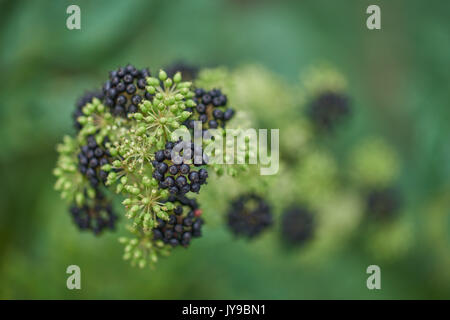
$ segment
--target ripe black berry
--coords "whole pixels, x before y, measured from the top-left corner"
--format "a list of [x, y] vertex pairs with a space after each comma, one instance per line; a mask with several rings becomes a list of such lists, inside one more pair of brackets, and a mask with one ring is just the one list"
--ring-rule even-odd
[[[195, 146], [186, 142], [180, 141], [176, 143], [167, 143], [165, 149], [157, 151], [155, 155], [155, 161], [151, 162], [155, 169], [153, 173], [153, 177], [160, 182], [159, 187], [164, 189], [168, 188], [170, 194], [181, 195], [191, 192], [198, 193], [202, 184], [205, 184], [208, 176], [208, 173], [206, 169], [202, 168], [198, 171], [194, 170], [195, 166], [204, 164], [202, 152], [201, 148], [195, 148]], [[201, 162], [194, 165], [193, 160]], [[195, 157], [196, 152], [201, 153]], [[172, 160], [172, 154], [173, 153], [174, 157]]]
[[165, 243], [175, 247], [179, 245], [186, 247], [188, 247], [193, 237], [201, 237], [201, 229], [204, 222], [200, 217], [202, 213], [195, 199], [191, 199], [184, 196], [175, 196], [171, 195], [167, 201], [176, 204], [172, 214], [169, 215], [169, 221], [163, 221], [158, 218], [158, 226], [153, 229], [153, 234], [154, 240], [161, 240]]
[[315, 227], [314, 217], [310, 211], [305, 208], [301, 206], [292, 206], [284, 212], [282, 216], [281, 229], [281, 235], [283, 240], [287, 245], [294, 246], [300, 246], [304, 244], [311, 239], [314, 233]]
[[219, 89], [214, 89], [210, 91], [206, 91], [201, 88], [196, 88], [194, 100], [196, 103], [196, 107], [191, 110], [192, 114], [189, 119], [184, 122], [187, 127], [193, 129], [194, 127], [194, 121], [202, 121], [202, 130], [213, 129], [220, 127], [225, 127], [226, 122], [232, 118], [234, 114], [234, 110], [230, 108], [226, 108], [227, 102], [227, 97]]
[[88, 136], [86, 145], [81, 146], [80, 151], [78, 154], [78, 168], [80, 172], [88, 178], [92, 186], [96, 189], [99, 185], [99, 182], [106, 182], [107, 177], [107, 173], [101, 170], [101, 166], [110, 163], [112, 159], [105, 145], [105, 139], [101, 144], [97, 144], [96, 140], [94, 136]]
[[247, 194], [240, 197], [233, 201], [227, 215], [228, 225], [233, 233], [238, 236], [243, 236], [248, 238], [252, 238], [258, 235], [273, 223], [272, 215], [270, 206], [260, 197], [254, 194]]
[[116, 116], [120, 116], [124, 117], [128, 114], [134, 113], [138, 111], [138, 106], [144, 99], [151, 98], [145, 90], [146, 82], [146, 77], [150, 76], [150, 72], [146, 69], [138, 70], [132, 65], [127, 65], [126, 67], [122, 67], [116, 70], [110, 72], [109, 80], [103, 85], [103, 93], [105, 96], [103, 103], [111, 109], [112, 113]]
[[90, 230], [96, 235], [100, 234], [103, 230], [107, 228], [111, 230], [115, 230], [115, 223], [117, 219], [117, 215], [113, 212], [111, 204], [104, 197], [97, 189], [96, 198], [92, 200], [92, 204], [86, 204], [80, 207], [74, 204], [70, 207], [70, 212], [76, 225], [78, 226], [80, 230]]

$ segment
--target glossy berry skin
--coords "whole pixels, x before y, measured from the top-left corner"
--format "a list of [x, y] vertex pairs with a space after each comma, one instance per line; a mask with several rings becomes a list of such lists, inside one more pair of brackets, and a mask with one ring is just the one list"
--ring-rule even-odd
[[76, 104], [76, 107], [72, 115], [74, 123], [74, 126], [77, 132], [82, 129], [82, 125], [77, 121], [80, 116], [84, 116], [84, 114], [82, 110], [87, 104], [92, 102], [95, 98], [102, 100], [104, 96], [101, 90], [95, 90], [97, 91], [93, 91], [85, 92], [83, 96], [79, 98]]
[[333, 92], [324, 92], [315, 98], [314, 102], [313, 100], [308, 108], [308, 115], [318, 131], [332, 131], [344, 119], [350, 115], [350, 105], [349, 98], [344, 94]]
[[[151, 163], [155, 169], [152, 176], [159, 182], [159, 187], [163, 189], [168, 189], [170, 194], [179, 195], [183, 195], [189, 192], [199, 193], [202, 184], [206, 183], [208, 176], [207, 170], [203, 167], [196, 171], [196, 166], [200, 166], [206, 164], [203, 159], [202, 148], [194, 148], [193, 144], [184, 143], [182, 140], [175, 143], [167, 143], [165, 150], [158, 150], [155, 154], [155, 160]], [[194, 163], [194, 155], [196, 162], [201, 160], [201, 163]], [[172, 154], [175, 157], [172, 159]]]
[[89, 206], [86, 204], [81, 207], [79, 207], [75, 204], [71, 206], [70, 211], [74, 222], [78, 227], [81, 231], [88, 230], [92, 231], [95, 235], [99, 235], [101, 233], [106, 229], [114, 230], [117, 219], [117, 215], [113, 212], [111, 203], [106, 200], [103, 195], [97, 189], [96, 197]]
[[234, 115], [234, 110], [228, 107], [227, 106], [228, 98], [218, 89], [214, 89], [207, 91], [201, 88], [197, 88], [195, 91], [195, 96], [193, 99], [196, 104], [195, 107], [188, 111], [192, 112], [191, 116], [184, 123], [189, 129], [194, 129], [194, 121], [202, 121], [202, 130], [215, 129], [220, 127], [224, 128], [226, 124]]
[[240, 236], [248, 238], [253, 238], [259, 235], [266, 229], [274, 223], [270, 206], [259, 196], [254, 194], [247, 194], [237, 198], [232, 202], [227, 215], [227, 223], [229, 228], [236, 236]]
[[303, 206], [292, 206], [284, 211], [282, 215], [281, 228], [281, 236], [283, 240], [286, 245], [296, 247], [304, 245], [307, 242], [313, 237], [315, 230], [315, 223], [313, 214], [307, 209]]
[[145, 99], [152, 98], [148, 94], [145, 89], [146, 85], [146, 78], [151, 75], [148, 69], [137, 70], [134, 66], [129, 64], [125, 67], [121, 67], [110, 72], [109, 80], [106, 81], [103, 86], [103, 104], [108, 107], [109, 107], [113, 115], [118, 116], [125, 117], [129, 114], [136, 113], [139, 109], [139, 104]]
[[387, 188], [383, 189], [374, 189], [369, 191], [366, 200], [367, 210], [370, 216], [375, 219], [383, 221], [390, 220], [394, 217], [400, 207], [400, 197], [397, 190], [393, 188]]
[[190, 245], [192, 238], [201, 236], [201, 229], [204, 222], [202, 218], [200, 218], [201, 212], [195, 199], [191, 199], [184, 196], [176, 196], [172, 195], [166, 200], [173, 203], [176, 205], [172, 214], [169, 215], [169, 221], [164, 221], [158, 218], [158, 226], [152, 230], [154, 240], [161, 240], [165, 243], [173, 247], [182, 246], [186, 248]]

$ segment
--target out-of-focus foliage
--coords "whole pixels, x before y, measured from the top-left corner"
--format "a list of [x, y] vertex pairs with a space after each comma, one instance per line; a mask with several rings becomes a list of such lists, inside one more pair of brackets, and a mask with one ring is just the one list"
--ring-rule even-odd
[[[65, 28], [66, 10], [71, 1], [7, 1], [1, 3], [0, 60], [2, 85], [0, 89], [0, 190], [0, 298], [267, 298], [449, 298], [450, 286], [450, 152], [448, 146], [450, 109], [448, 19], [449, 4], [444, 1], [382, 1], [382, 30], [369, 32], [365, 25], [367, 1], [283, 1], [141, 1], [79, 1], [82, 13], [82, 29], [70, 31]], [[153, 71], [180, 59], [207, 69], [199, 73], [205, 84], [221, 86], [230, 96], [230, 107], [246, 109], [242, 114], [255, 128], [280, 128], [280, 153], [282, 161], [278, 175], [256, 180], [257, 174], [250, 172], [248, 177], [212, 181], [198, 198], [208, 220], [203, 237], [187, 250], [181, 250], [160, 264], [155, 271], [133, 269], [120, 259], [121, 249], [116, 238], [125, 233], [123, 220], [116, 234], [109, 233], [97, 238], [89, 234], [80, 234], [72, 223], [64, 203], [53, 189], [55, 181], [51, 173], [56, 157], [55, 145], [65, 133], [73, 134], [71, 114], [76, 100], [84, 91], [99, 87], [111, 69], [130, 62], [139, 67], [149, 66]], [[312, 241], [302, 248], [289, 250], [281, 245], [278, 224], [253, 241], [236, 240], [227, 230], [223, 218], [229, 199], [249, 189], [263, 193], [273, 203], [276, 223], [283, 208], [295, 201], [306, 201], [316, 212], [319, 227]], [[352, 114], [331, 136], [317, 136], [303, 112], [321, 80], [310, 75], [324, 66], [333, 74], [334, 80], [324, 84], [347, 92], [351, 100]], [[362, 185], [388, 183], [401, 191], [401, 208], [390, 221], [378, 222], [368, 218]], [[382, 272], [383, 290], [375, 292], [366, 289], [366, 267], [372, 264], [380, 265]], [[80, 265], [82, 274], [82, 291], [71, 291], [66, 288], [66, 267], [72, 264]]]

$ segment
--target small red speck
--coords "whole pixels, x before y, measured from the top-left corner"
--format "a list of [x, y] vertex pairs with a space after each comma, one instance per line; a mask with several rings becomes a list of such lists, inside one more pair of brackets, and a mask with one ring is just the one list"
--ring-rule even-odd
[[201, 209], [197, 209], [194, 211], [194, 215], [197, 217], [201, 216], [202, 214], [202, 210]]

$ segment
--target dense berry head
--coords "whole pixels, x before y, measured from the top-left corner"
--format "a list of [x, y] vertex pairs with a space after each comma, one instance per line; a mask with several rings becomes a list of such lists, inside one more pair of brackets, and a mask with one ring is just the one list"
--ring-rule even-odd
[[170, 65], [165, 68], [164, 69], [168, 76], [168, 77], [173, 78], [174, 76], [177, 72], [181, 72], [183, 80], [184, 81], [194, 81], [197, 76], [199, 70], [198, 67], [184, 63], [185, 62], [177, 62]]
[[301, 206], [292, 206], [283, 213], [282, 220], [281, 231], [281, 235], [286, 244], [294, 246], [300, 246], [302, 245], [312, 238], [315, 228], [314, 218], [311, 212], [307, 209]]
[[382, 220], [389, 220], [394, 215], [395, 215], [400, 206], [400, 201], [399, 196], [396, 190], [389, 188], [385, 189], [372, 190], [368, 193], [367, 200], [367, 209], [368, 213], [377, 219]]
[[103, 91], [104, 97], [103, 101], [104, 105], [110, 108], [112, 114], [116, 116], [120, 116], [124, 117], [135, 112], [139, 111], [139, 104], [144, 100], [149, 100], [153, 97], [145, 90], [146, 86], [146, 78], [151, 75], [148, 69], [137, 70], [134, 66], [129, 64], [125, 67], [121, 67], [110, 72], [109, 79], [103, 86]]
[[100, 168], [105, 165], [111, 163], [112, 159], [111, 154], [104, 144], [108, 141], [106, 139], [100, 144], [98, 144], [94, 136], [92, 135], [87, 137], [86, 145], [81, 146], [80, 151], [77, 156], [78, 158], [78, 169], [89, 181], [91, 185], [96, 189], [101, 183], [105, 183], [108, 175], [105, 171]]
[[82, 126], [78, 121], [79, 117], [84, 115], [82, 110], [84, 106], [88, 105], [87, 104], [92, 102], [94, 98], [101, 100], [103, 99], [103, 94], [101, 90], [96, 90], [98, 91], [93, 91], [85, 92], [85, 94], [77, 100], [76, 106], [75, 110], [72, 115], [74, 123], [74, 126], [77, 131], [81, 130]]
[[201, 185], [205, 184], [208, 176], [207, 170], [203, 168], [197, 170], [196, 167], [206, 164], [202, 149], [191, 143], [180, 141], [176, 143], [167, 143], [165, 150], [158, 150], [155, 154], [155, 159], [152, 163], [154, 168], [153, 174], [153, 178], [159, 181], [159, 188], [166, 189], [173, 195], [183, 195], [189, 192], [193, 192], [198, 193], [200, 189]]
[[190, 118], [186, 120], [184, 124], [190, 129], [194, 129], [194, 121], [201, 121], [203, 130], [219, 128], [220, 127], [224, 128], [227, 121], [228, 121], [233, 117], [235, 112], [232, 108], [227, 107], [228, 100], [226, 95], [225, 95], [218, 89], [207, 91], [201, 88], [197, 88], [195, 91], [195, 98], [193, 99], [196, 104], [195, 108], [188, 108], [185, 110], [192, 112]]
[[174, 203], [175, 207], [173, 211], [169, 216], [169, 221], [164, 221], [158, 218], [158, 227], [154, 228], [153, 231], [154, 240], [162, 240], [165, 244], [169, 244], [173, 247], [179, 246], [188, 247], [192, 239], [193, 238], [202, 236], [201, 230], [204, 223], [203, 219], [200, 217], [202, 213], [195, 199], [191, 199], [184, 196], [180, 196], [170, 195], [167, 201]]
[[270, 206], [259, 196], [251, 194], [241, 196], [232, 202], [227, 217], [229, 227], [235, 235], [243, 236], [248, 238], [252, 238], [260, 234], [264, 230], [270, 226], [273, 222], [272, 214]]
[[316, 128], [320, 130], [327, 131], [331, 130], [338, 125], [340, 121], [350, 114], [350, 109], [349, 100], [347, 96], [343, 94], [339, 93], [331, 92], [324, 92], [318, 96], [311, 103], [308, 110], [309, 115]]
[[86, 204], [80, 207], [74, 204], [70, 209], [70, 212], [76, 225], [78, 226], [80, 230], [91, 230], [94, 234], [98, 235], [105, 229], [114, 230], [117, 217], [115, 213], [113, 212], [111, 203], [107, 201], [101, 193], [97, 189], [97, 194], [95, 198], [90, 205]]

